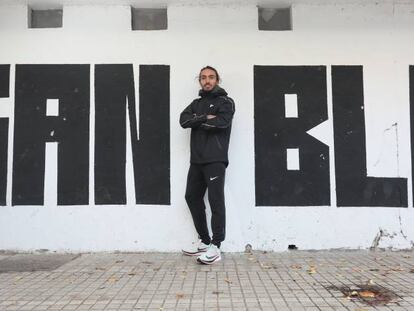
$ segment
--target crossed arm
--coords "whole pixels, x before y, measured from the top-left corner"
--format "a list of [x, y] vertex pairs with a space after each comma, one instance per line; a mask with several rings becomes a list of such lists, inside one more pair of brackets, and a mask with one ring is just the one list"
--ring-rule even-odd
[[235, 112], [233, 99], [227, 98], [217, 111], [216, 115], [205, 115], [207, 114], [198, 115], [194, 114], [193, 111], [192, 106], [194, 102], [187, 106], [181, 114], [180, 117], [180, 125], [184, 128], [195, 128], [199, 127], [206, 130], [218, 130], [227, 128], [231, 123], [234, 113]]

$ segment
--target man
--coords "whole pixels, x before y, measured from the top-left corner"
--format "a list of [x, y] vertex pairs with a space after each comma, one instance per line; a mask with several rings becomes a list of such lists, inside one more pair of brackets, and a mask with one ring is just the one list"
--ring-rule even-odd
[[[202, 88], [199, 92], [200, 98], [195, 99], [180, 115], [180, 125], [184, 128], [191, 128], [191, 155], [185, 197], [191, 213], [196, 230], [200, 240], [195, 250], [183, 250], [184, 255], [197, 256], [197, 261], [204, 264], [212, 264], [221, 260], [220, 244], [225, 238], [225, 202], [224, 193], [225, 171], [228, 165], [228, 150], [232, 120], [235, 110], [234, 103], [225, 90], [219, 86], [220, 78], [217, 70], [207, 65], [199, 72], [199, 83]], [[208, 190], [208, 197], [212, 213], [211, 224], [213, 236], [211, 240], [208, 229], [205, 210], [204, 197], [207, 188]]]

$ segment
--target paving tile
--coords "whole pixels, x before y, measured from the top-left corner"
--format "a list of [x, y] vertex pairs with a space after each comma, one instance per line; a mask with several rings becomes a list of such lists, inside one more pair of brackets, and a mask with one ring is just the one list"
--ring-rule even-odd
[[[414, 310], [414, 256], [413, 252], [369, 251], [319, 251], [315, 252], [296, 251], [281, 253], [262, 252], [242, 253], [226, 253], [223, 260], [216, 265], [210, 266], [199, 265], [193, 258], [174, 253], [92, 253], [55, 258], [52, 253], [47, 255], [48, 262], [55, 263], [50, 269], [41, 264], [31, 265], [31, 269], [4, 269], [0, 276], [0, 310], [103, 310], [107, 311], [138, 310], [285, 310], [293, 311], [350, 310]], [[364, 300], [359, 297], [347, 297], [343, 288], [362, 290], [362, 286], [375, 286], [394, 295], [391, 301]], [[18, 267], [23, 263], [30, 263], [34, 254], [12, 254], [0, 256], [0, 262], [6, 259], [7, 267]]]

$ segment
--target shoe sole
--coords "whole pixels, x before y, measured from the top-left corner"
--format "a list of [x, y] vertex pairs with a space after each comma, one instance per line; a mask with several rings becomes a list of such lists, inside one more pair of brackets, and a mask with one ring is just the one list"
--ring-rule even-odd
[[199, 258], [197, 258], [197, 262], [202, 263], [200, 264], [211, 265], [221, 260], [221, 256], [219, 256], [215, 258], [211, 261], [206, 261], [202, 260]]
[[204, 251], [200, 251], [192, 253], [193, 252], [188, 252], [184, 250], [182, 250], [182, 253], [187, 256], [198, 256], [206, 252], [207, 250], [207, 249]]

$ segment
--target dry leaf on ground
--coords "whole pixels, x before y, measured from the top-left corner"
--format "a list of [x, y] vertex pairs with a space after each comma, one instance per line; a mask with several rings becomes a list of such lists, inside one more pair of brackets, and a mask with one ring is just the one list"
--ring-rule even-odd
[[363, 298], [373, 298], [377, 295], [373, 292], [369, 291], [361, 291], [360, 293], [359, 291], [359, 296]]
[[177, 299], [180, 299], [184, 297], [184, 294], [182, 293], [177, 293], [176, 296]]
[[111, 277], [107, 279], [107, 282], [111, 283], [115, 283], [115, 282], [119, 281], [119, 278], [114, 275], [111, 276]]
[[95, 270], [105, 271], [106, 269], [107, 268], [99, 267], [95, 267]]
[[314, 266], [310, 266], [310, 268], [306, 271], [310, 274], [314, 274], [318, 271], [316, 271], [316, 267]]
[[394, 271], [404, 271], [404, 269], [400, 267], [392, 267], [391, 270]]

